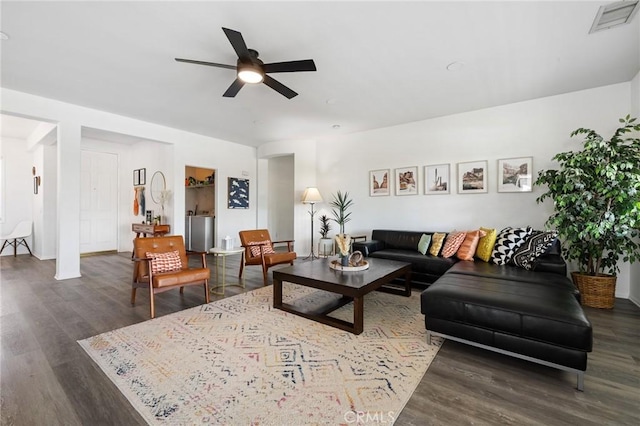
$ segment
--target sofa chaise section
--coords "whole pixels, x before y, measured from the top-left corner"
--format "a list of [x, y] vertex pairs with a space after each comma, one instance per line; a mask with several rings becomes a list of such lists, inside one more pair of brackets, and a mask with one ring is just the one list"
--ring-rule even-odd
[[579, 294], [573, 284], [566, 276], [545, 272], [533, 272], [507, 266], [483, 265], [479, 262], [472, 268], [468, 262], [459, 262], [421, 294], [421, 311], [425, 316], [425, 325], [429, 339], [434, 335], [531, 361], [577, 374], [577, 389], [584, 390], [584, 372], [587, 366], [587, 353], [592, 350], [592, 328], [579, 303]]

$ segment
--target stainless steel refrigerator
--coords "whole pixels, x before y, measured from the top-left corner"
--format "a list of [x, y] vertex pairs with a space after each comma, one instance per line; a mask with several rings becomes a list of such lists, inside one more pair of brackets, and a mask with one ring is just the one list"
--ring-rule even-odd
[[215, 236], [214, 233], [214, 216], [187, 216], [185, 219], [185, 244], [187, 250], [200, 251], [207, 252], [210, 248], [214, 247]]

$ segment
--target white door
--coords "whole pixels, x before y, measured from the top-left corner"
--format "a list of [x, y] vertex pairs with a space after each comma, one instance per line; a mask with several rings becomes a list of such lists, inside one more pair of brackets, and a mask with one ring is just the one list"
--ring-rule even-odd
[[86, 253], [117, 250], [117, 188], [118, 176], [117, 155], [113, 154], [82, 150], [81, 155], [81, 176], [80, 215], [80, 253]]

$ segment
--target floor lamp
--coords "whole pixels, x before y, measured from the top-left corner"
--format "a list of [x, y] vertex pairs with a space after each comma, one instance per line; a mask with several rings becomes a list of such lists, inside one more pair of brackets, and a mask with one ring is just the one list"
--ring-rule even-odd
[[311, 204], [311, 209], [309, 213], [311, 217], [311, 248], [310, 253], [305, 259], [311, 258], [311, 260], [318, 257], [314, 252], [314, 214], [315, 216], [314, 205], [315, 203], [323, 201], [321, 196], [317, 188], [313, 187], [309, 187], [305, 189], [302, 198], [302, 203], [307, 204]]

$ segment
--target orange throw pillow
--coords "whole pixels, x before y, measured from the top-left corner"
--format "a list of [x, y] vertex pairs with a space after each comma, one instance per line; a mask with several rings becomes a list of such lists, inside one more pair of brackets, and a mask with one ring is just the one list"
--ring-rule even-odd
[[467, 232], [464, 240], [457, 252], [456, 255], [459, 259], [469, 261], [473, 261], [477, 246], [479, 241], [482, 236], [486, 235], [486, 232], [481, 230], [476, 230]]
[[449, 258], [456, 254], [456, 253], [463, 242], [466, 236], [466, 232], [460, 232], [454, 231], [448, 235], [445, 241], [444, 246], [442, 250], [442, 257]]

